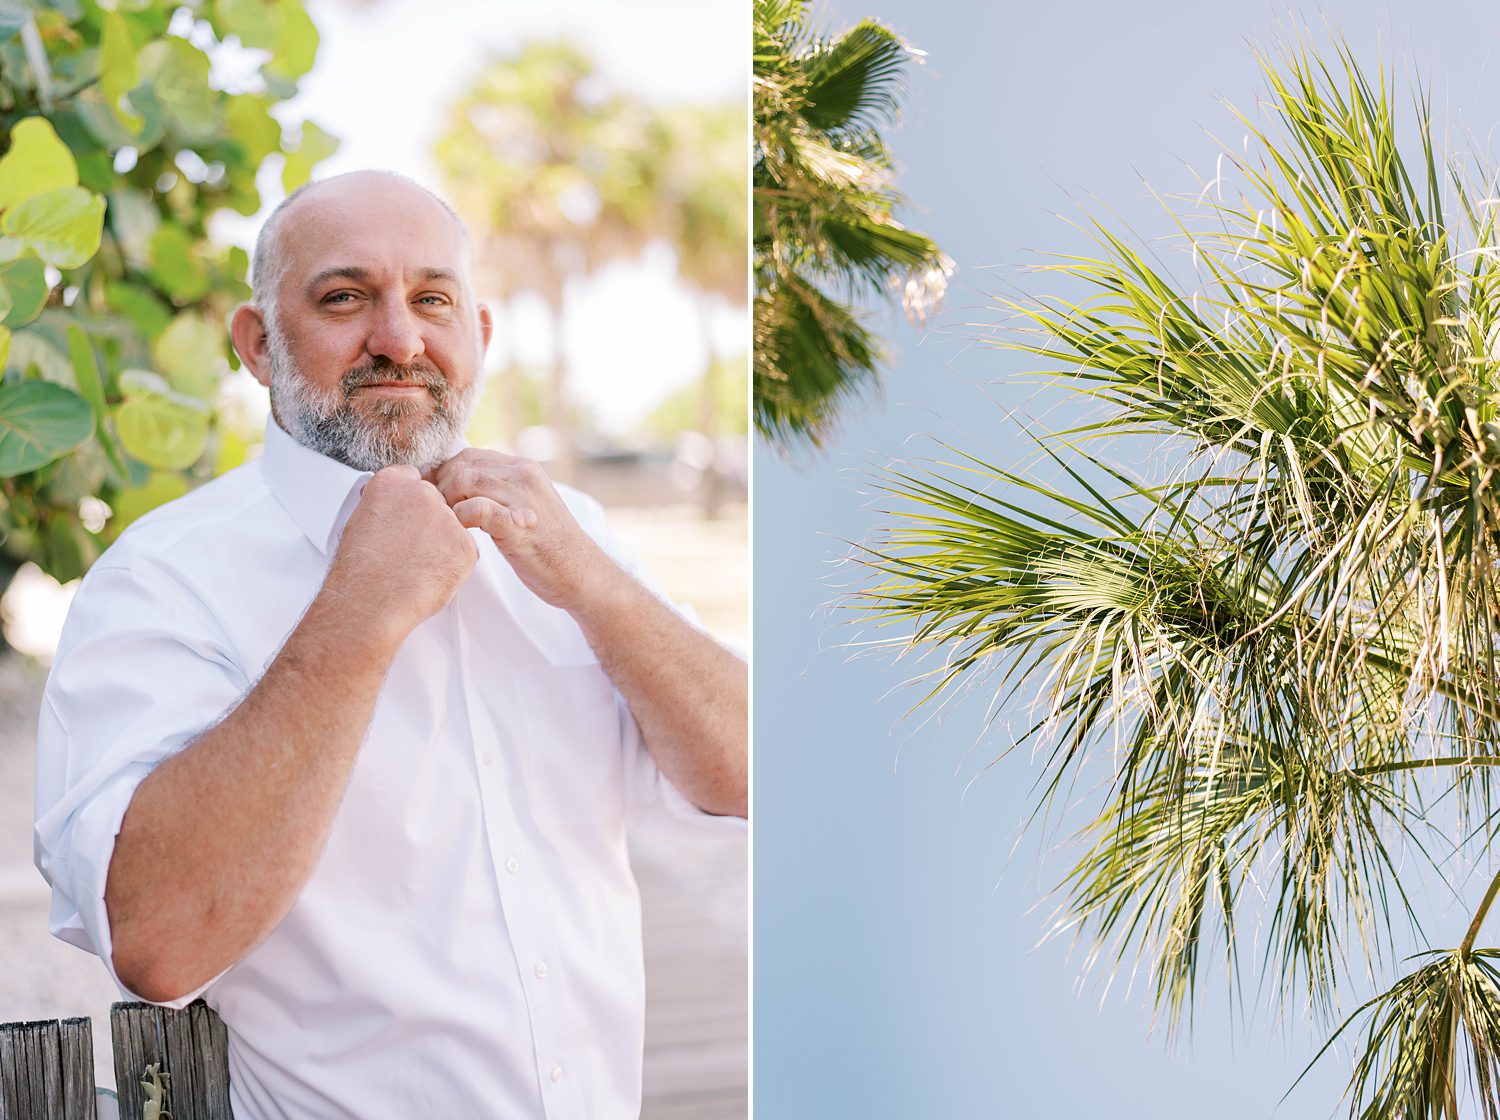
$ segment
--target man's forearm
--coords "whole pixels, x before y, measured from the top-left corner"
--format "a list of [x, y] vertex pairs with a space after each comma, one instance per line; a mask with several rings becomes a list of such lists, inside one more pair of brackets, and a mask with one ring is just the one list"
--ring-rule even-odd
[[661, 771], [691, 801], [706, 812], [746, 817], [748, 808], [748, 668], [742, 660], [691, 625], [626, 572], [611, 564], [611, 575], [573, 613], [607, 675], [626, 700]]
[[325, 586], [258, 683], [224, 719], [160, 765], [137, 788], [117, 838], [105, 894], [117, 973], [139, 995], [161, 1001], [178, 997], [212, 978], [257, 945], [287, 912], [315, 866], [346, 785], [384, 677], [399, 643], [347, 597]]

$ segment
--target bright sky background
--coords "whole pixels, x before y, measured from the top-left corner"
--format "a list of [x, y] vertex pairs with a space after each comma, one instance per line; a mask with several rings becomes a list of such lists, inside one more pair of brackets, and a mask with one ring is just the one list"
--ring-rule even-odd
[[[1023, 753], [985, 769], [1010, 740], [1005, 719], [985, 731], [983, 689], [942, 721], [901, 720], [920, 693], [894, 690], [913, 668], [840, 648], [854, 636], [826, 606], [848, 573], [834, 563], [880, 522], [867, 480], [872, 465], [941, 457], [936, 438], [1012, 467], [1028, 453], [1007, 408], [1057, 428], [1071, 417], [1006, 379], [1032, 366], [973, 341], [1001, 319], [990, 297], [1007, 291], [1056, 292], [1055, 281], [1021, 272], [1042, 251], [1082, 249], [1083, 237], [1070, 223], [1084, 206], [1151, 239], [1170, 234], [1170, 224], [1142, 180], [1164, 192], [1196, 195], [1214, 174], [1216, 148], [1205, 129], [1238, 143], [1240, 135], [1218, 97], [1252, 110], [1260, 87], [1247, 39], [1267, 43], [1279, 16], [1299, 14], [1325, 43], [1324, 15], [1371, 65], [1382, 45], [1432, 81], [1437, 110], [1459, 135], [1471, 129], [1483, 144], [1500, 118], [1500, 90], [1493, 67], [1500, 9], [1472, 0], [1433, 5], [1409, 0], [1246, 0], [1234, 4], [1149, 0], [1129, 4], [843, 0], [824, 6], [819, 27], [844, 27], [869, 14], [886, 20], [928, 54], [911, 73], [908, 112], [893, 136], [914, 226], [932, 235], [960, 266], [937, 329], [922, 334], [893, 315], [883, 319], [898, 356], [881, 399], [856, 408], [827, 452], [799, 467], [759, 448], [755, 464], [755, 1098], [757, 1115], [782, 1119], [942, 1120], [1261, 1120], [1335, 1116], [1348, 1069], [1341, 1059], [1315, 1070], [1283, 1106], [1279, 1101], [1327, 1034], [1302, 1020], [1278, 1036], [1264, 1011], [1230, 1014], [1216, 977], [1187, 1038], [1172, 1048], [1153, 1024], [1146, 984], [1127, 992], [1124, 977], [1104, 1001], [1099, 979], [1079, 982], [1083, 950], [1042, 940], [1052, 909], [1047, 892], [1065, 870], [1062, 860], [1018, 839], [1036, 773]], [[1469, 910], [1435, 906], [1429, 932], [1438, 945], [1461, 939]]]
[[[371, 166], [399, 170], [441, 194], [443, 185], [429, 150], [444, 126], [445, 107], [463, 91], [490, 58], [516, 52], [529, 40], [567, 38], [588, 51], [606, 78], [622, 89], [662, 103], [740, 101], [749, 106], [749, 5], [741, 0], [516, 0], [500, 4], [489, 0], [368, 0], [305, 0], [321, 36], [316, 65], [279, 116], [284, 122], [311, 119], [341, 140], [340, 150], [316, 170], [317, 178]], [[706, 358], [701, 328], [689, 292], [675, 281], [673, 254], [663, 248], [639, 264], [615, 265], [571, 290], [565, 343], [572, 388], [609, 431], [625, 430], [668, 394], [702, 374]], [[514, 358], [541, 365], [551, 359], [551, 329], [541, 303], [519, 300], [498, 319], [486, 366], [494, 370]], [[716, 347], [725, 354], [748, 350], [748, 312], [720, 304], [711, 323]], [[225, 215], [215, 227], [220, 235], [249, 247], [261, 220]], [[271, 160], [259, 180], [267, 211], [281, 199], [280, 160]]]

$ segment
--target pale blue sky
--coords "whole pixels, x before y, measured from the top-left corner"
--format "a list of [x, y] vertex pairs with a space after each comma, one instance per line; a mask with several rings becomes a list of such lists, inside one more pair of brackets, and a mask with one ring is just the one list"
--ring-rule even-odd
[[[1202, 1001], [1193, 1033], [1173, 1050], [1152, 1029], [1148, 994], [1117, 987], [1101, 1005], [1098, 980], [1079, 983], [1081, 952], [1039, 941], [1048, 924], [1047, 890], [1066, 867], [1016, 839], [1034, 776], [1022, 756], [983, 768], [1008, 742], [1002, 726], [983, 734], [984, 698], [977, 695], [938, 724], [899, 723], [916, 694], [885, 695], [907, 674], [887, 660], [840, 650], [853, 635], [822, 607], [835, 597], [836, 560], [879, 523], [862, 480], [870, 465], [934, 455], [933, 436], [1011, 465], [1025, 453], [1003, 411], [1028, 399], [1005, 379], [1025, 368], [1018, 359], [972, 341], [1000, 317], [987, 297], [1013, 287], [1050, 292], [1019, 270], [1037, 251], [1083, 247], [1067, 217], [1110, 209], [1147, 239], [1171, 232], [1144, 182], [1166, 193], [1195, 193], [1213, 174], [1217, 147], [1205, 130], [1240, 140], [1220, 97], [1250, 109], [1260, 88], [1249, 42], [1267, 43], [1287, 19], [1341, 30], [1368, 65], [1383, 57], [1432, 79], [1438, 112], [1456, 135], [1472, 130], [1483, 143], [1500, 119], [1500, 78], [1490, 66], [1500, 44], [1500, 9], [1475, 2], [1175, 3], [938, 3], [931, 0], [842, 0], [821, 9], [822, 24], [844, 26], [867, 14], [884, 19], [925, 51], [895, 143], [914, 226], [932, 234], [960, 265], [945, 311], [927, 333], [885, 316], [897, 356], [882, 399], [855, 408], [829, 451], [801, 466], [760, 450], [755, 473], [755, 1094], [756, 1116], [774, 1120], [937, 1118], [1296, 1118], [1335, 1115], [1347, 1070], [1337, 1062], [1318, 1068], [1277, 1112], [1278, 1101], [1326, 1036], [1306, 1021], [1276, 1034], [1263, 1011], [1231, 1017], [1221, 997]], [[1450, 932], [1462, 914], [1438, 913], [1435, 940]]]

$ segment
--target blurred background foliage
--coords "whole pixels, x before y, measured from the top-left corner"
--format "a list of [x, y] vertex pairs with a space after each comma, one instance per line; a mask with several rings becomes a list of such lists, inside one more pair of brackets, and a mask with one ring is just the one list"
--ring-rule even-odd
[[[244, 459], [248, 439], [215, 408], [221, 382], [236, 363], [224, 326], [230, 310], [248, 296], [246, 251], [216, 244], [207, 231], [210, 217], [225, 208], [249, 216], [262, 209], [255, 174], [270, 156], [284, 158], [283, 187], [294, 190], [335, 147], [335, 141], [311, 122], [287, 128], [272, 114], [312, 65], [319, 37], [299, 0], [115, 0], [52, 0], [48, 4], [0, 0], [0, 355], [5, 358], [0, 400], [0, 587], [28, 559], [61, 582], [77, 577], [131, 519]], [[251, 76], [229, 88], [214, 73], [214, 59], [222, 47], [260, 56]]]
[[[578, 479], [577, 451], [585, 441], [567, 385], [562, 340], [570, 281], [596, 273], [613, 262], [638, 257], [654, 244], [667, 244], [676, 255], [678, 276], [693, 292], [708, 360], [696, 386], [686, 394], [695, 402], [686, 425], [708, 440], [747, 433], [737, 402], [724, 399], [742, 391], [745, 379], [734, 372], [749, 356], [716, 354], [708, 320], [713, 300], [740, 307], [749, 294], [745, 186], [749, 173], [748, 136], [743, 106], [737, 103], [661, 106], [610, 86], [584, 51], [566, 42], [533, 42], [511, 56], [495, 58], [454, 105], [435, 150], [449, 196], [476, 236], [476, 281], [481, 293], [504, 301], [528, 294], [545, 304], [556, 340], [541, 399], [541, 416], [553, 435], [549, 467], [562, 480]], [[520, 367], [500, 372], [496, 406], [503, 428], [501, 441], [516, 446], [538, 387]], [[711, 484], [703, 502], [714, 505]]]

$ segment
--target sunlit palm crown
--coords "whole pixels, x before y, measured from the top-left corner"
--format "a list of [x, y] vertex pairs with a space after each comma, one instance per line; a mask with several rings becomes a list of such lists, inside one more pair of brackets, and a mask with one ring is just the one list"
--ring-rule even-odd
[[667, 161], [662, 122], [642, 103], [609, 90], [587, 57], [567, 43], [531, 43], [514, 58], [497, 60], [453, 107], [448, 127], [435, 149], [455, 205], [485, 245], [479, 263], [488, 292], [535, 291], [554, 306], [560, 303], [563, 283], [572, 275], [589, 272], [614, 259], [634, 256], [646, 242], [662, 234], [656, 193]]
[[900, 289], [909, 313], [921, 318], [940, 300], [952, 263], [927, 236], [903, 228], [891, 215], [902, 198], [892, 185], [892, 159], [877, 126], [894, 122], [902, 93], [901, 70], [916, 52], [888, 28], [869, 19], [834, 39], [818, 39], [808, 30], [803, 0], [756, 0], [754, 16], [754, 233], [756, 293], [754, 307], [754, 402], [760, 431], [784, 445], [819, 442], [845, 399], [871, 387], [882, 356], [880, 343], [850, 304], [868, 294]]
[[[916, 627], [899, 642], [942, 651], [930, 701], [971, 675], [990, 673], [1002, 700], [1027, 699], [1033, 718], [1016, 743], [1043, 749], [1048, 800], [1079, 777], [1104, 777], [1101, 810], [1065, 883], [1062, 927], [1089, 931], [1107, 960], [1145, 956], [1163, 1013], [1175, 1026], [1205, 969], [1199, 947], [1218, 938], [1239, 980], [1238, 951], [1251, 947], [1281, 1005], [1339, 1011], [1340, 983], [1385, 967], [1395, 923], [1416, 918], [1396, 873], [1403, 859], [1430, 858], [1453, 883], [1466, 848], [1451, 833], [1492, 838], [1491, 769], [1497, 758], [1497, 558], [1500, 554], [1500, 277], [1492, 175], [1441, 163], [1419, 98], [1411, 149], [1397, 150], [1397, 101], [1383, 79], [1367, 81], [1343, 47], [1332, 66], [1297, 50], [1264, 62], [1278, 128], [1262, 132], [1246, 117], [1249, 144], [1226, 150], [1221, 178], [1178, 224], [1186, 282], [1097, 223], [1097, 253], [1049, 265], [1086, 298], [1009, 303], [1020, 322], [1001, 344], [1061, 364], [1060, 382], [1102, 403], [1100, 420], [1041, 441], [1064, 480], [1055, 487], [967, 456], [946, 470], [892, 474], [887, 488], [901, 500], [866, 560], [879, 574], [855, 605], [874, 621]], [[1489, 1117], [1500, 1116], [1500, 971], [1475, 939], [1496, 891], [1492, 884], [1465, 929], [1432, 931], [1443, 949], [1344, 1023], [1367, 1025], [1350, 1092], [1353, 1115], [1452, 1118], [1467, 1093]], [[1169, 480], [1150, 482], [1109, 464], [1121, 442], [1155, 441]], [[1436, 804], [1453, 824], [1446, 841], [1429, 809]]]

